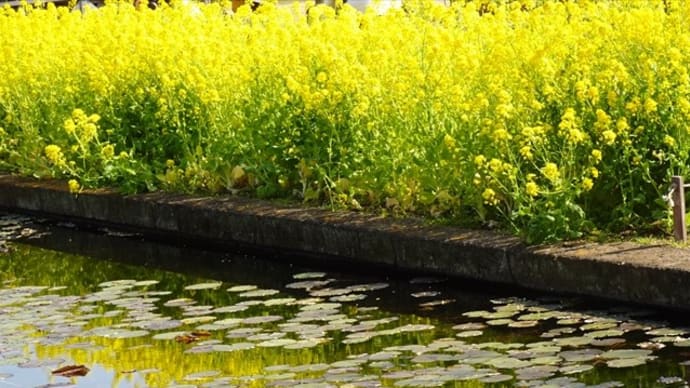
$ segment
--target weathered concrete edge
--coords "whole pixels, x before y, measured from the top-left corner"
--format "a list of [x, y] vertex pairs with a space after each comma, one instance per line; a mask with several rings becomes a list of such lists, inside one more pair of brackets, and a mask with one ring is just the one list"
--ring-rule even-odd
[[40, 180], [0, 175], [0, 208], [16, 211], [33, 212], [157, 231], [183, 237], [226, 242], [235, 242], [348, 260], [358, 263], [381, 264], [407, 270], [414, 270], [521, 286], [539, 290], [573, 293], [680, 309], [690, 309], [690, 254], [687, 250], [669, 247], [647, 247], [628, 243], [599, 245], [589, 244], [527, 248], [516, 238], [489, 231], [468, 230], [450, 227], [427, 226], [416, 220], [399, 220], [349, 212], [333, 212], [321, 209], [292, 207], [238, 197], [198, 197], [159, 193], [132, 195], [123, 195], [107, 190], [89, 190], [76, 195], [70, 194], [64, 181]]

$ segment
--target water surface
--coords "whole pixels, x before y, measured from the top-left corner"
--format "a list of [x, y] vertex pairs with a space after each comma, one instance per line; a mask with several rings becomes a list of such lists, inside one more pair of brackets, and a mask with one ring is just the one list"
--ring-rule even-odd
[[[474, 387], [485, 386], [687, 386], [690, 334], [681, 315], [596, 301], [502, 289], [496, 286], [418, 274], [362, 273], [344, 271], [342, 267], [308, 264], [296, 257], [257, 257], [239, 253], [238, 249], [204, 250], [146, 241], [141, 236], [105, 229], [88, 231], [12, 216], [0, 216], [0, 277], [0, 386], [157, 387], [252, 387], [277, 386], [330, 387], [422, 386]], [[69, 367], [67, 376], [54, 373], [62, 367]]]

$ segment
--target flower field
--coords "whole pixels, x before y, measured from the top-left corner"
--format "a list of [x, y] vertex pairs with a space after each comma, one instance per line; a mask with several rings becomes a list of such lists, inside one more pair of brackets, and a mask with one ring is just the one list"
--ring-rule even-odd
[[688, 175], [690, 123], [690, 3], [665, 1], [523, 1], [503, 2], [458, 1], [448, 6], [422, 0], [409, 0], [404, 7], [380, 15], [373, 11], [361, 13], [346, 5], [336, 9], [300, 4], [285, 8], [268, 3], [254, 12], [243, 6], [233, 13], [222, 3], [165, 5], [154, 11], [118, 1], [84, 14], [54, 7], [0, 10], [0, 169], [17, 174], [64, 178], [75, 193], [83, 187], [116, 186], [128, 192], [154, 190], [244, 194], [395, 214], [420, 215], [462, 225], [496, 224], [532, 242], [577, 238], [598, 231], [665, 231], [670, 216], [664, 198], [672, 175]]

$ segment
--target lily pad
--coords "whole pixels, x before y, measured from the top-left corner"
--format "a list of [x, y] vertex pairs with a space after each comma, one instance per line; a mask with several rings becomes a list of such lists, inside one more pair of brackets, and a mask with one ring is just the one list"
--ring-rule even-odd
[[559, 368], [559, 372], [562, 374], [566, 375], [583, 373], [591, 370], [595, 367], [594, 366], [587, 364], [576, 364], [572, 365], [569, 365]]
[[245, 292], [257, 289], [258, 287], [255, 285], [236, 285], [238, 286], [234, 286], [227, 289], [228, 292], [236, 293]]
[[207, 282], [205, 283], [201, 283], [190, 285], [183, 288], [186, 290], [205, 290], [221, 288], [222, 282]]
[[229, 344], [231, 345], [222, 344], [212, 345], [211, 349], [216, 352], [233, 352], [237, 351], [253, 349], [256, 345], [254, 343], [244, 342], [238, 342], [240, 343]]
[[295, 274], [293, 276], [294, 279], [302, 280], [300, 279], [311, 279], [322, 278], [326, 276], [326, 272], [305, 272], [301, 273]]
[[607, 351], [601, 354], [601, 357], [605, 359], [611, 359], [638, 358], [636, 359], [649, 357], [652, 353], [652, 351], [647, 349], [617, 349]]
[[611, 368], [625, 368], [634, 367], [646, 364], [647, 360], [646, 358], [623, 358], [619, 359], [614, 359], [607, 361], [606, 365]]
[[279, 293], [279, 291], [274, 289], [255, 289], [257, 290], [253, 290], [244, 292], [237, 294], [241, 297], [248, 298], [262, 297], [271, 296]]

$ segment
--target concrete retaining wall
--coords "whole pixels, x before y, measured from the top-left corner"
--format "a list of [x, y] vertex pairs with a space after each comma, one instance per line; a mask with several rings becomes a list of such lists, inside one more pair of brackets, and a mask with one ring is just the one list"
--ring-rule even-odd
[[357, 264], [383, 265], [397, 268], [517, 285], [539, 290], [574, 293], [680, 309], [690, 309], [690, 250], [664, 246], [647, 246], [630, 243], [565, 245], [527, 248], [516, 238], [489, 231], [466, 230], [452, 227], [427, 226], [417, 220], [399, 220], [349, 212], [333, 212], [321, 209], [291, 207], [238, 197], [202, 197], [157, 193], [124, 196], [108, 190], [90, 190], [75, 195], [68, 192], [66, 182], [0, 176], [0, 208], [17, 212], [32, 212], [90, 222], [114, 224], [164, 233], [179, 237], [247, 244], [329, 258], [352, 261]]

